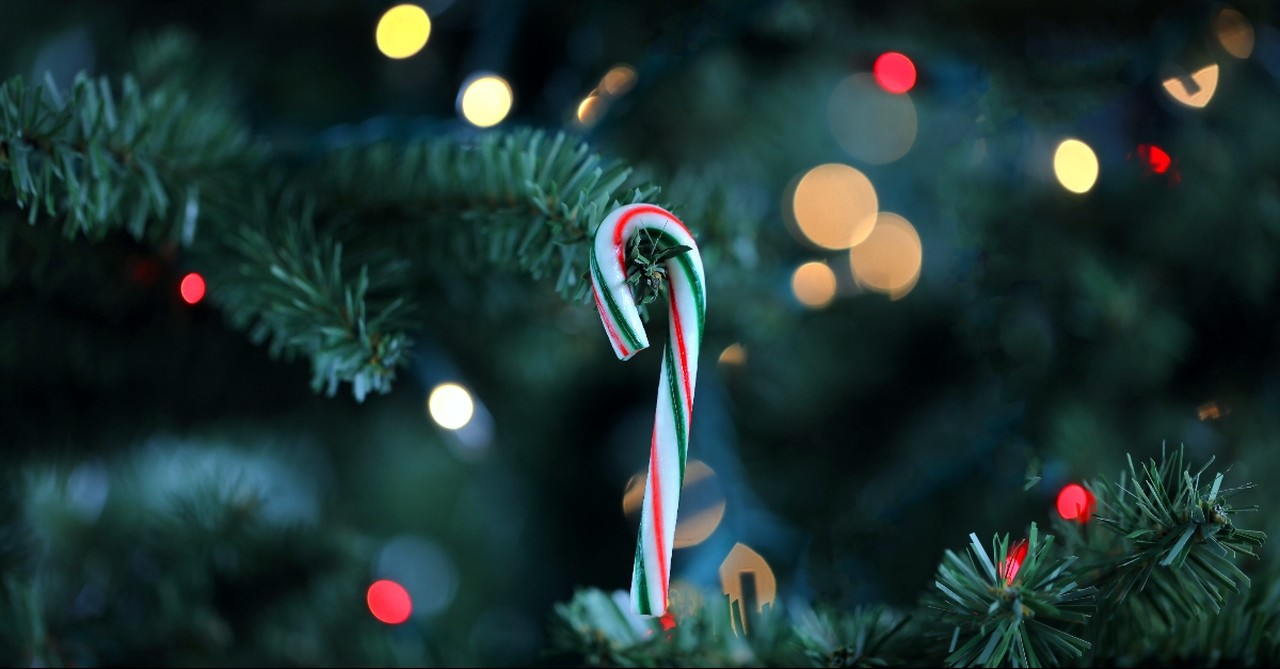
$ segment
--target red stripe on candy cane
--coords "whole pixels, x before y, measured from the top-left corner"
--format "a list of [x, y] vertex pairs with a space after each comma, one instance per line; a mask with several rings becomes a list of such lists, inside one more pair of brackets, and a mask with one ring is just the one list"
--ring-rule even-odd
[[687, 420], [691, 421], [692, 402], [693, 394], [690, 385], [690, 377], [688, 367], [688, 355], [684, 339], [684, 334], [679, 315], [676, 298], [673, 294], [670, 298], [670, 312], [672, 320], [672, 328], [676, 336], [677, 354], [680, 360], [681, 382], [684, 393]]
[[659, 466], [657, 436], [658, 428], [656, 421], [651, 439], [651, 453], [649, 479], [652, 492], [651, 496], [652, 502], [653, 526], [659, 574], [662, 576], [661, 583], [662, 600], [664, 609], [668, 598], [668, 581], [669, 573], [667, 569], [663, 525], [661, 484], [659, 474]]

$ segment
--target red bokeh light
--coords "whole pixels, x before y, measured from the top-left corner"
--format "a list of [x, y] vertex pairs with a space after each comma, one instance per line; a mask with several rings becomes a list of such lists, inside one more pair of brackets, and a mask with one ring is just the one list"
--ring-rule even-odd
[[910, 90], [915, 85], [917, 74], [913, 62], [905, 55], [895, 52], [886, 52], [878, 57], [875, 62], [873, 68], [875, 78], [879, 85], [890, 93], [901, 94]]
[[384, 579], [375, 582], [368, 588], [367, 599], [369, 608], [374, 617], [382, 622], [393, 625], [402, 623], [409, 618], [412, 611], [412, 604], [408, 592], [399, 584], [393, 581]]
[[664, 631], [669, 631], [673, 629], [677, 626], [676, 620], [673, 614], [669, 611], [668, 611], [658, 619], [661, 624]]
[[1000, 572], [1002, 578], [1005, 583], [1011, 583], [1016, 576], [1028, 552], [1028, 545], [1026, 539], [1020, 539], [1009, 547], [1007, 556], [1002, 564]]
[[183, 300], [189, 304], [196, 304], [204, 297], [206, 290], [205, 282], [200, 274], [192, 272], [186, 275], [182, 280], [180, 286], [180, 293]]
[[1139, 157], [1151, 172], [1158, 174], [1165, 174], [1171, 166], [1172, 162], [1171, 156], [1164, 150], [1160, 147], [1152, 144], [1140, 144], [1137, 148], [1137, 152]]
[[1082, 523], [1087, 522], [1093, 512], [1095, 500], [1093, 494], [1079, 484], [1072, 483], [1065, 486], [1060, 492], [1056, 501], [1057, 512], [1066, 520], [1076, 520]]

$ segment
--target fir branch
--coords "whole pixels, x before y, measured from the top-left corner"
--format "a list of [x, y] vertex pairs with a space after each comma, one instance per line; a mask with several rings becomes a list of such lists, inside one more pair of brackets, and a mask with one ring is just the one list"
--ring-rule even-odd
[[632, 169], [619, 161], [601, 159], [586, 144], [569, 140], [566, 134], [524, 128], [508, 132], [486, 133], [476, 140], [448, 137], [419, 140], [407, 144], [384, 142], [335, 150], [320, 161], [313, 174], [314, 191], [327, 194], [317, 208], [320, 218], [376, 220], [425, 265], [462, 266], [466, 271], [517, 269], [536, 279], [555, 275], [555, 289], [567, 299], [582, 300], [587, 286], [580, 278], [585, 268], [589, 235], [609, 211], [624, 204], [653, 200], [658, 188], [633, 182]]
[[237, 259], [233, 264], [207, 263], [210, 283], [217, 286], [216, 299], [236, 326], [247, 329], [255, 342], [269, 341], [273, 355], [305, 355], [312, 364], [312, 389], [334, 395], [341, 382], [350, 382], [355, 399], [360, 402], [371, 392], [388, 393], [398, 368], [405, 363], [412, 342], [407, 332], [412, 325], [408, 263], [388, 249], [347, 252], [339, 229], [320, 231], [315, 224], [311, 197], [285, 192], [274, 207], [267, 202], [269, 195], [260, 197], [243, 224], [232, 229], [207, 252], [212, 259], [225, 254]]
[[1047, 534], [1042, 541], [1033, 522], [1028, 533], [1027, 551], [1020, 567], [1013, 569], [1009, 560], [1010, 551], [1009, 535], [994, 537], [990, 555], [975, 534], [971, 534], [970, 552], [967, 559], [948, 549], [939, 567], [935, 583], [938, 590], [925, 598], [925, 605], [937, 612], [939, 620], [952, 627], [950, 654], [945, 661], [948, 666], [1020, 666], [1025, 667], [1058, 666], [1068, 659], [1080, 657], [1091, 644], [1073, 633], [1088, 620], [1093, 606], [1094, 588], [1080, 588], [1073, 576], [1074, 557], [1057, 558], [1052, 555], [1053, 536]]
[[832, 611], [807, 610], [795, 615], [795, 632], [798, 641], [813, 666], [836, 667], [880, 667], [902, 664], [905, 649], [900, 648], [901, 633], [911, 619], [883, 606], [856, 607], [851, 613], [839, 614]]
[[627, 592], [615, 591], [611, 596], [597, 589], [579, 589], [570, 602], [556, 604], [552, 624], [553, 650], [559, 654], [590, 666], [652, 667], [657, 666], [802, 666], [806, 661], [791, 627], [778, 607], [768, 607], [751, 618], [750, 631], [744, 634], [735, 627], [728, 596], [701, 592], [695, 597], [700, 603], [681, 608], [673, 601], [667, 624], [675, 626], [665, 630], [663, 619], [642, 617], [632, 613]]
[[1224, 474], [1216, 473], [1211, 482], [1201, 483], [1201, 477], [1214, 460], [1193, 474], [1184, 464], [1183, 447], [1170, 454], [1163, 451], [1160, 463], [1150, 459], [1139, 472], [1130, 456], [1128, 472], [1123, 472], [1118, 481], [1103, 480], [1093, 484], [1099, 503], [1097, 522], [1125, 539], [1125, 550], [1095, 582], [1109, 600], [1117, 603], [1137, 592], [1152, 605], [1152, 612], [1169, 624], [1183, 618], [1196, 618], [1220, 612], [1227, 593], [1239, 592], [1240, 585], [1248, 586], [1250, 580], [1231, 560], [1238, 554], [1257, 557], [1255, 549], [1265, 541], [1265, 533], [1236, 527], [1231, 515], [1257, 507], [1233, 507], [1229, 499], [1253, 487], [1251, 483], [1224, 489]]
[[[0, 200], [9, 200], [25, 211], [32, 224], [42, 215], [61, 219], [64, 235], [85, 234], [99, 239], [110, 229], [122, 227], [136, 238], [192, 240], [202, 188], [253, 160], [254, 152], [243, 129], [221, 110], [192, 106], [184, 93], [169, 87], [143, 93], [132, 77], [124, 78], [117, 93], [106, 78], [91, 78], [81, 72], [68, 92], [61, 91], [48, 76], [42, 86], [28, 87], [20, 76], [0, 83]], [[149, 230], [158, 221], [166, 225]]]

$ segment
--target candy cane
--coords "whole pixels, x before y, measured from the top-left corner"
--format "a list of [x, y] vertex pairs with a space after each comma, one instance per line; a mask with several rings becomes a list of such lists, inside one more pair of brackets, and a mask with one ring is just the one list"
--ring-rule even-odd
[[703, 331], [705, 307], [705, 286], [702, 262], [694, 240], [684, 225], [672, 213], [651, 204], [632, 204], [613, 211], [598, 227], [590, 253], [590, 267], [594, 298], [606, 332], [617, 356], [625, 361], [649, 344], [632, 292], [627, 285], [625, 246], [632, 236], [644, 229], [666, 247], [682, 245], [690, 249], [664, 262], [669, 295], [669, 331], [660, 376], [654, 428], [631, 589], [632, 605], [637, 614], [659, 616], [667, 609], [671, 557], [680, 493], [683, 481], [698, 359]]

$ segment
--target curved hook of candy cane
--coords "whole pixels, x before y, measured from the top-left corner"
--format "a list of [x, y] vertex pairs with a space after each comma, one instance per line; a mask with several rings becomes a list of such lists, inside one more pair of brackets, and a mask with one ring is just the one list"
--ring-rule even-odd
[[631, 589], [632, 607], [641, 615], [663, 615], [668, 601], [670, 562], [681, 486], [683, 482], [698, 360], [705, 319], [705, 281], [701, 258], [691, 234], [679, 219], [666, 210], [650, 204], [633, 204], [616, 209], [602, 222], [596, 232], [590, 254], [590, 270], [595, 301], [614, 351], [624, 361], [650, 345], [631, 290], [627, 285], [625, 249], [629, 240], [643, 229], [665, 246], [685, 245], [690, 249], [665, 261], [669, 296], [669, 331], [661, 369], [649, 465]]

